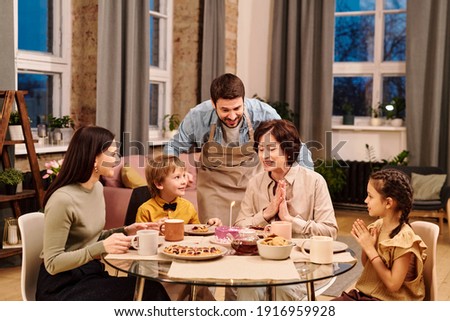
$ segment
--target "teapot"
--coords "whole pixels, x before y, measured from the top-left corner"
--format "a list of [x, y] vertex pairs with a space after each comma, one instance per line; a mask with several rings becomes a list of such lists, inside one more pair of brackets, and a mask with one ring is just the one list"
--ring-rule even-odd
[[258, 254], [257, 242], [259, 238], [256, 231], [248, 228], [240, 229], [237, 236], [235, 237], [229, 233], [227, 236], [230, 240], [231, 244], [231, 247], [235, 250], [237, 255], [254, 255]]

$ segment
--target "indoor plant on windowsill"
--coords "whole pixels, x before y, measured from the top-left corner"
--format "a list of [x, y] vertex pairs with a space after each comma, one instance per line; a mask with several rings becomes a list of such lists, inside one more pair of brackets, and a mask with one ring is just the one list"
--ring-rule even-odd
[[353, 106], [351, 103], [346, 102], [342, 105], [343, 119], [343, 124], [346, 125], [354, 125], [354, 121]]
[[60, 143], [68, 145], [70, 141], [73, 134], [73, 122], [71, 118], [67, 115], [60, 117], [54, 117], [51, 113], [48, 117], [50, 132], [49, 136], [50, 136], [51, 143], [56, 144]]
[[23, 181], [23, 174], [21, 171], [14, 168], [7, 168], [0, 172], [0, 183], [2, 183], [5, 187], [5, 193], [8, 195], [12, 195], [16, 194], [17, 190], [17, 186]]
[[389, 124], [395, 127], [399, 127], [403, 125], [403, 120], [405, 113], [406, 106], [405, 101], [405, 99], [401, 97], [394, 97], [389, 103], [384, 105], [384, 109], [386, 112], [386, 119], [388, 120]]
[[380, 126], [383, 124], [382, 111], [383, 109], [382, 104], [378, 103], [377, 107], [369, 107], [370, 117], [371, 115], [370, 124], [373, 126]]
[[163, 123], [163, 128], [164, 137], [169, 139], [173, 137], [177, 132], [181, 121], [180, 120], [178, 114], [167, 114], [164, 116]]

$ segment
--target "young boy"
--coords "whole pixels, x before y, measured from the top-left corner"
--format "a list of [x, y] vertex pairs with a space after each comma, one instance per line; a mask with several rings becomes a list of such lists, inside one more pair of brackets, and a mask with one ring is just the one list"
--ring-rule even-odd
[[[178, 157], [169, 155], [162, 155], [156, 157], [150, 161], [145, 170], [147, 184], [149, 188], [152, 198], [139, 207], [136, 218], [136, 222], [161, 222], [169, 218], [183, 219], [185, 224], [200, 224], [197, 212], [192, 203], [183, 198], [187, 184], [187, 178], [185, 165]], [[190, 292], [190, 286], [166, 283], [164, 286], [172, 300], [186, 300], [185, 294]], [[211, 301], [215, 300], [214, 296], [207, 287], [198, 287], [198, 299], [202, 300]], [[213, 225], [221, 225], [221, 220], [217, 218], [212, 218], [208, 220], [208, 224]]]
[[[178, 157], [170, 155], [160, 155], [151, 160], [145, 171], [147, 182], [152, 198], [139, 207], [136, 218], [136, 222], [158, 222], [170, 218], [184, 219], [185, 224], [200, 224], [197, 211], [191, 202], [183, 198], [187, 184], [187, 178], [185, 165]], [[207, 223], [211, 225], [220, 225], [221, 221], [217, 218], [210, 218]]]

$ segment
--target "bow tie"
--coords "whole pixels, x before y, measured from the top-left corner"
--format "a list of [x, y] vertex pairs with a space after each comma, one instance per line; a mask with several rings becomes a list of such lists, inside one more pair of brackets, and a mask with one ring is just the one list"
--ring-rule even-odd
[[166, 203], [163, 205], [163, 209], [166, 210], [168, 210], [175, 211], [177, 206], [177, 205], [176, 201], [175, 203]]

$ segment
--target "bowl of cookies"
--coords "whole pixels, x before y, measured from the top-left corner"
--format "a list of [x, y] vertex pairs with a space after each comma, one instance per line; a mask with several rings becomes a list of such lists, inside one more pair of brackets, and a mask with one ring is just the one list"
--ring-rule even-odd
[[258, 252], [260, 256], [267, 259], [278, 260], [282, 260], [287, 259], [290, 255], [291, 251], [295, 244], [291, 241], [286, 239], [283, 237], [275, 235], [270, 235], [262, 239], [257, 241]]

